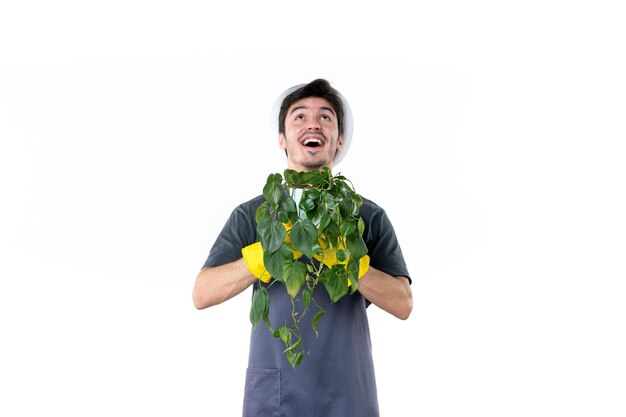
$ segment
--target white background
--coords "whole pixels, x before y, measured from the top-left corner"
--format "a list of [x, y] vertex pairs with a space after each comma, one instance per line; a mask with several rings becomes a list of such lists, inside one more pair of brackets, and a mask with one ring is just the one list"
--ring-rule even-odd
[[624, 416], [626, 384], [626, 276], [625, 119], [626, 103], [625, 16], [612, 1], [462, 1], [361, 3], [272, 1], [199, 2], [127, 1], [6, 1], [0, 7], [0, 416], [240, 416], [248, 345], [250, 292], [209, 310], [195, 311], [190, 298], [194, 279], [232, 208], [260, 192], [268, 174], [286, 168], [268, 117], [272, 103], [285, 88], [324, 76], [348, 98], [355, 117], [355, 137], [348, 157], [334, 170], [350, 177], [359, 192], [385, 207], [395, 227], [413, 278], [414, 310], [408, 321], [400, 321], [372, 306], [369, 311], [382, 416]]

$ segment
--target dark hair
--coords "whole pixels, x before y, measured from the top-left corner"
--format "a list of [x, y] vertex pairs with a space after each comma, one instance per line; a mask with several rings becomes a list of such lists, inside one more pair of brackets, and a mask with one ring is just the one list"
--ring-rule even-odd
[[317, 79], [305, 85], [286, 96], [281, 104], [278, 123], [279, 127], [279, 133], [284, 133], [285, 127], [285, 120], [288, 110], [293, 103], [304, 98], [313, 97], [323, 98], [329, 102], [335, 111], [338, 123], [338, 131], [341, 136], [343, 133], [343, 104], [341, 99], [337, 90], [333, 88], [327, 80], [323, 79]]

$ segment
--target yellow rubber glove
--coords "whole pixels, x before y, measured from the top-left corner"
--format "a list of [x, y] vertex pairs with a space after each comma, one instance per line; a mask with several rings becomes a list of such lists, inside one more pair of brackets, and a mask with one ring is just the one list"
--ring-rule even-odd
[[[241, 251], [245, 262], [250, 272], [264, 283], [269, 283], [272, 277], [266, 269], [263, 260], [263, 256], [264, 252], [260, 242], [258, 242], [243, 248]], [[294, 259], [299, 259], [303, 254], [295, 249], [291, 244], [290, 237], [290, 230], [292, 226], [291, 222], [283, 224], [287, 232], [285, 241], [294, 251]]]
[[[323, 250], [323, 256], [314, 256], [318, 261], [322, 261], [326, 266], [331, 267], [337, 264], [346, 265], [348, 260], [341, 262], [337, 260], [336, 253], [337, 249], [345, 249], [343, 245], [340, 242], [339, 247], [329, 248], [325, 239], [320, 239], [319, 242]], [[370, 258], [367, 254], [359, 260], [359, 272], [358, 277], [359, 279], [368, 271], [370, 262]]]
[[359, 270], [358, 279], [362, 278], [365, 273], [369, 270], [370, 260], [370, 259], [369, 255], [365, 255], [360, 259], [359, 266]]
[[260, 242], [257, 242], [253, 244], [245, 247], [241, 251], [246, 265], [251, 273], [260, 280], [265, 283], [269, 283], [271, 276], [264, 266], [263, 259], [263, 249]]
[[[336, 255], [337, 247], [332, 248], [328, 248], [328, 244], [324, 238], [320, 238], [318, 242], [323, 251], [323, 255], [313, 255], [317, 260], [323, 262], [326, 266], [331, 267], [336, 264], [342, 264], [337, 260]], [[341, 249], [345, 248], [340, 243], [339, 248]]]

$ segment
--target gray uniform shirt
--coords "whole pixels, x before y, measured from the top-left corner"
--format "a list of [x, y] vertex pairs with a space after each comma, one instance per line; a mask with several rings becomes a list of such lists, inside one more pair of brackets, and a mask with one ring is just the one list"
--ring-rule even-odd
[[[376, 386], [368, 321], [366, 311], [369, 304], [358, 291], [332, 304], [323, 286], [318, 285], [313, 296], [327, 314], [319, 320], [317, 337], [311, 327], [311, 320], [316, 311], [311, 310], [300, 324], [304, 348], [308, 353], [295, 371], [283, 355], [284, 344], [273, 336], [263, 322], [252, 328], [248, 367], [246, 376], [243, 417], [379, 417]], [[360, 214], [365, 223], [364, 240], [367, 246], [371, 266], [393, 276], [409, 276], [405, 262], [393, 228], [384, 210], [370, 200], [363, 198]], [[241, 248], [257, 242], [255, 215], [257, 209], [264, 200], [263, 196], [259, 196], [235, 208], [212, 248], [204, 266], [213, 267], [241, 259]], [[291, 299], [282, 285], [277, 284], [268, 288], [270, 299], [270, 321], [275, 328], [290, 323], [292, 308]], [[297, 312], [303, 310], [300, 299], [296, 297]]]

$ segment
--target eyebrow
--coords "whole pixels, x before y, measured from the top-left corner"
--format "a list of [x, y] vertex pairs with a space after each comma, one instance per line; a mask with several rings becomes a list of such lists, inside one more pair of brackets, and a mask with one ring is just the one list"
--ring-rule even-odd
[[[290, 111], [289, 114], [291, 114], [301, 109], [307, 109], [307, 106], [297, 106]], [[335, 113], [333, 109], [329, 107], [323, 106], [319, 108], [321, 109], [319, 110], [324, 110], [328, 111], [334, 115], [335, 115]]]

